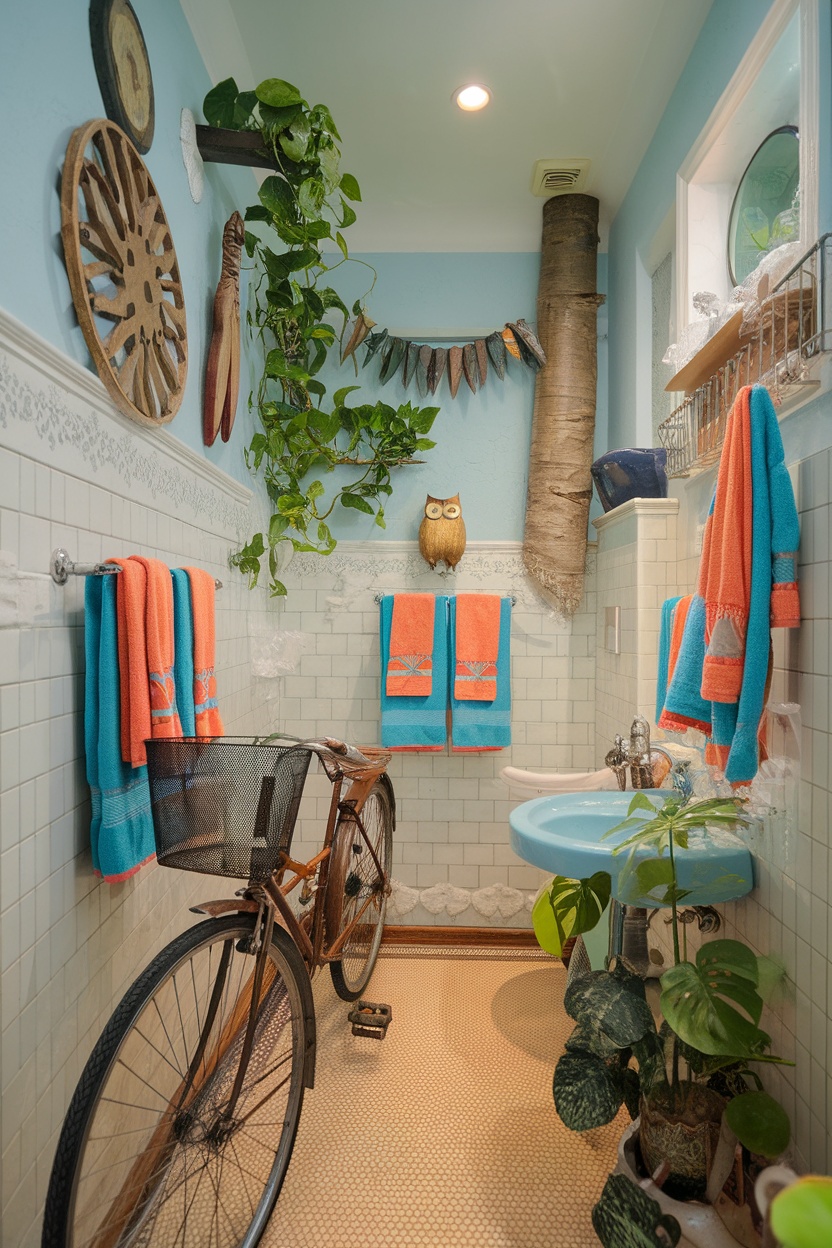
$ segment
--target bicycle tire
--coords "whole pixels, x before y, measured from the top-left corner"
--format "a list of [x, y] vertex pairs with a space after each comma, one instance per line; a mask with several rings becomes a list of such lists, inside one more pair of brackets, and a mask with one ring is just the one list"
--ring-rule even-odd
[[379, 883], [378, 871], [357, 823], [350, 814], [341, 814], [335, 831], [327, 881], [325, 904], [325, 919], [327, 943], [332, 946], [371, 894], [375, 894], [366, 910], [367, 921], [358, 924], [343, 947], [339, 958], [328, 963], [335, 990], [343, 1000], [354, 1001], [362, 994], [373, 972], [383, 931], [391, 866], [393, 814], [388, 787], [380, 781], [375, 781], [359, 814], [383, 871], [383, 881]]
[[302, 1106], [307, 1058], [314, 1047], [314, 1020], [308, 974], [296, 946], [282, 929], [274, 927], [254, 1045], [231, 1127], [221, 1122], [223, 1099], [234, 1081], [247, 1011], [245, 995], [255, 963], [249, 947], [257, 917], [252, 914], [235, 914], [199, 923], [166, 946], [131, 986], [107, 1023], [81, 1075], [61, 1130], [46, 1199], [42, 1248], [83, 1248], [94, 1243], [121, 1248], [144, 1248], [146, 1244], [254, 1248], [266, 1227], [288, 1167]]

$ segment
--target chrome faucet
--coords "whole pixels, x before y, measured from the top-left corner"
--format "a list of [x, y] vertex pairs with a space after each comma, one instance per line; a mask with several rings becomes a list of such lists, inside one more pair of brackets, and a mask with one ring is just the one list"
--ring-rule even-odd
[[660, 754], [669, 761], [671, 778], [674, 789], [687, 800], [692, 794], [692, 784], [688, 773], [690, 765], [686, 762], [676, 762], [664, 747], [651, 744], [649, 723], [643, 715], [637, 715], [632, 721], [628, 746], [620, 734], [616, 735], [613, 748], [606, 755], [605, 764], [615, 773], [621, 791], [627, 788], [627, 771], [629, 770], [633, 789], [655, 788], [653, 773], [653, 754]]

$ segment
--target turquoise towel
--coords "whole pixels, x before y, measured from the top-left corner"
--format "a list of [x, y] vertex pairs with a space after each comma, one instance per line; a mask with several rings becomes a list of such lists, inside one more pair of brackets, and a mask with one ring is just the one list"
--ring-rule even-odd
[[753, 491], [752, 531], [753, 535], [750, 604], [742, 685], [738, 704], [735, 708], [736, 723], [725, 773], [729, 782], [740, 783], [752, 780], [758, 769], [758, 732], [764, 706], [771, 641], [771, 602], [773, 585], [797, 583], [794, 554], [799, 546], [799, 521], [790, 478], [784, 462], [784, 451], [777, 416], [768, 392], [763, 386], [753, 386], [750, 401], [751, 429], [751, 460]]
[[657, 724], [664, 708], [667, 685], [671, 638], [675, 608], [681, 600], [681, 595], [667, 600], [663, 603], [661, 618], [658, 654], [656, 708], [656, 720]]
[[385, 594], [380, 603], [381, 703], [381, 740], [384, 747], [398, 751], [440, 751], [444, 749], [447, 735], [446, 724], [449, 677], [448, 654], [448, 598], [439, 594], [436, 598], [434, 621], [433, 670], [432, 691], [428, 696], [388, 697], [385, 688], [385, 675], [387, 668], [394, 596]]
[[173, 670], [177, 704], [183, 737], [196, 737], [194, 694], [194, 636], [193, 613], [189, 574], [181, 569], [171, 569], [173, 585], [174, 651], [174, 665]]
[[[453, 684], [450, 685], [453, 749], [456, 753], [500, 749], [511, 745], [510, 635], [511, 629], [511, 599], [503, 598], [501, 602], [499, 644], [497, 662], [497, 693], [493, 702], [459, 701], [453, 697]], [[456, 600], [450, 599], [450, 654], [456, 654], [455, 633]]]
[[134, 768], [122, 761], [120, 737], [120, 703], [115, 576], [89, 576], [85, 588], [85, 640], [86, 662], [85, 693], [85, 736], [87, 775], [92, 801], [91, 844], [94, 871], [113, 883], [126, 879], [156, 854], [146, 767]]

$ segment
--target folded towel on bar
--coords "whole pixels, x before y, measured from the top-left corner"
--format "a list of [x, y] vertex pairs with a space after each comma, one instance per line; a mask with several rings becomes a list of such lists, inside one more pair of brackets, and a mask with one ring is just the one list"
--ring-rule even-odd
[[392, 696], [388, 694], [386, 678], [389, 664], [394, 602], [395, 596], [385, 594], [380, 603], [381, 704], [381, 739], [383, 747], [402, 752], [438, 752], [443, 750], [447, 737], [448, 667], [448, 597], [439, 595], [435, 597], [433, 623], [431, 692], [418, 696]]
[[87, 776], [92, 799], [91, 844], [94, 871], [113, 884], [127, 878], [156, 855], [146, 766], [132, 767], [122, 759], [121, 730], [120, 669], [117, 618], [117, 582], [123, 574], [118, 577], [88, 576], [85, 587], [85, 649], [86, 657], [84, 726]]
[[183, 570], [189, 575], [193, 613], [193, 631], [195, 731], [197, 736], [216, 736], [223, 735], [224, 730], [216, 695], [215, 663], [215, 599], [216, 589], [213, 576], [202, 569], [187, 567]]
[[678, 603], [673, 613], [672, 627], [669, 652], [667, 677], [668, 683], [672, 680], [678, 660], [688, 613], [694, 595], [686, 595], [679, 599]]
[[183, 736], [192, 737], [196, 736], [194, 693], [194, 631], [190, 584], [190, 579], [184, 569], [172, 569], [174, 642], [174, 679], [176, 690], [176, 698]]
[[432, 662], [434, 631], [435, 598], [433, 594], [412, 593], [393, 595], [392, 620], [386, 674], [386, 692], [388, 696], [429, 696], [432, 688]]
[[115, 577], [118, 627], [118, 660], [120, 684], [120, 729], [122, 760], [135, 767], [146, 764], [145, 740], [151, 737], [151, 709], [147, 663], [146, 618], [147, 579], [145, 566], [141, 561], [125, 558], [112, 557], [106, 561], [120, 566], [123, 571]]
[[150, 737], [155, 738], [181, 737], [182, 730], [177, 708], [174, 666], [173, 587], [169, 568], [160, 560], [134, 555], [128, 561], [142, 564], [146, 573], [145, 624], [147, 674], [149, 685], [151, 724]]
[[497, 694], [497, 670], [502, 598], [496, 595], [474, 594], [458, 594], [455, 599], [455, 642], [453, 654], [455, 663], [454, 696], [458, 701], [494, 701]]
[[[473, 752], [498, 750], [511, 745], [510, 633], [511, 629], [511, 599], [502, 597], [499, 601], [500, 611], [499, 642], [497, 655], [496, 694], [492, 702], [471, 701], [457, 698], [454, 692], [451, 698], [453, 752]], [[456, 653], [457, 612], [456, 603], [452, 598], [450, 614], [451, 634], [451, 652]]]

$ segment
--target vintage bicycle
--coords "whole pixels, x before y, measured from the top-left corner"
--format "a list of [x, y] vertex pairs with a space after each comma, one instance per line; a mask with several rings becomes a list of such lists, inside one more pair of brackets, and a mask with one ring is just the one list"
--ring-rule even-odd
[[[253, 1248], [260, 1239], [277, 1199], [291, 1156], [306, 1087], [313, 1087], [316, 1044], [311, 975], [328, 963], [336, 992], [347, 1002], [359, 999], [371, 975], [379, 949], [390, 882], [395, 800], [384, 751], [358, 749], [331, 738], [309, 742], [275, 736], [259, 739], [230, 738], [157, 740], [146, 743], [158, 862], [166, 866], [249, 881], [235, 896], [191, 907], [206, 918], [165, 946], [133, 984], [111, 1016], [84, 1069], [64, 1120], [51, 1175], [44, 1215], [43, 1248], [240, 1248]], [[321, 850], [307, 863], [291, 858], [292, 837], [312, 756], [317, 756], [333, 788]], [[296, 912], [288, 898], [299, 887]]]

